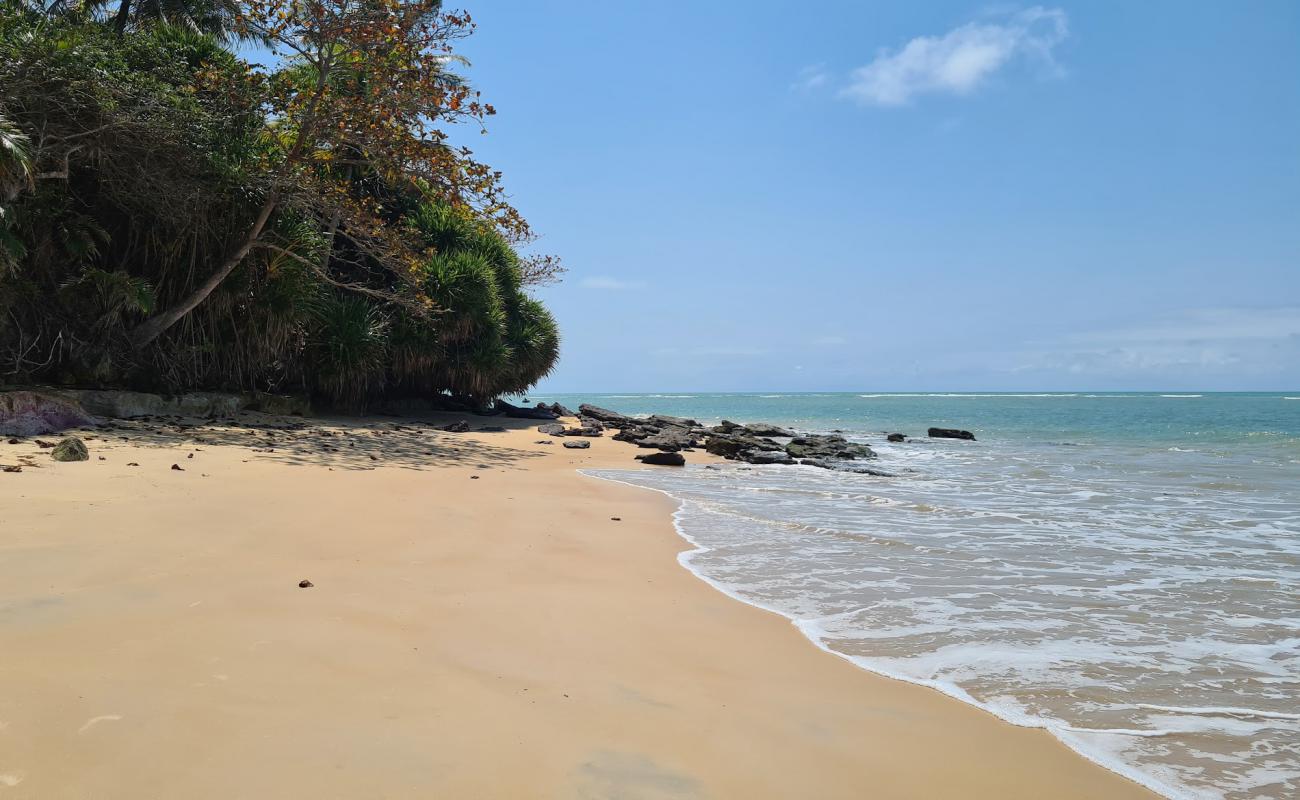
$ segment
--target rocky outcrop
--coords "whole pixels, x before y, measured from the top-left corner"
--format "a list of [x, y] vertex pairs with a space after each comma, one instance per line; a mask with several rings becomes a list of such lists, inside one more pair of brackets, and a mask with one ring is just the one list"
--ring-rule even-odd
[[566, 426], [560, 423], [546, 423], [548, 424], [539, 425], [536, 430], [540, 433], [551, 436], [564, 436], [566, 431]]
[[567, 441], [563, 442], [563, 447], [570, 449], [586, 449], [590, 448], [590, 442], [583, 440], [574, 440], [572, 441]]
[[975, 437], [971, 432], [957, 429], [939, 428], [932, 427], [928, 429], [928, 436], [932, 438], [947, 438], [974, 441]]
[[620, 413], [588, 404], [581, 404], [579, 407], [579, 414], [583, 417], [588, 417], [603, 422], [612, 424], [617, 427], [634, 424], [637, 421]]
[[886, 438], [888, 442], [895, 443], [899, 443], [904, 442], [906, 438], [904, 434], [900, 433], [889, 433]]
[[53, 460], [61, 462], [89, 461], [88, 449], [82, 440], [76, 437], [67, 437], [58, 442], [51, 450], [51, 456]]
[[556, 412], [543, 404], [531, 408], [515, 406], [503, 400], [497, 399], [494, 408], [494, 412], [503, 414], [508, 417], [515, 418], [549, 420], [554, 420], [559, 416]]
[[27, 391], [0, 392], [0, 434], [11, 436], [28, 436], [55, 433], [71, 428], [95, 426], [96, 421], [86, 410], [73, 400], [51, 393]]
[[685, 457], [679, 452], [658, 452], [634, 457], [644, 464], [651, 465], [674, 466], [685, 466]]
[[750, 450], [741, 454], [740, 459], [748, 463], [757, 464], [790, 464], [794, 463], [794, 459], [784, 450]]
[[796, 434], [792, 431], [773, 425], [766, 423], [753, 423], [742, 426], [746, 432], [754, 436], [786, 438], [794, 437]]
[[877, 455], [867, 446], [849, 442], [842, 436], [832, 434], [824, 435], [795, 436], [785, 448], [786, 452], [794, 458], [811, 458], [816, 459], [827, 458], [844, 459], [873, 458]]
[[178, 395], [164, 395], [122, 390], [75, 390], [61, 390], [60, 394], [79, 403], [87, 412], [102, 417], [125, 418], [167, 415], [189, 417], [235, 417], [245, 406], [245, 398], [238, 394], [210, 392], [197, 392]]
[[798, 464], [826, 469], [835, 471], [856, 473], [882, 477], [896, 477], [894, 474], [851, 461], [832, 459], [801, 459]]

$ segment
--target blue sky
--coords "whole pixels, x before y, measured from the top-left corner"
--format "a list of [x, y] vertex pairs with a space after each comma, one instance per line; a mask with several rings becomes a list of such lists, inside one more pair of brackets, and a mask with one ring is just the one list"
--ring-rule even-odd
[[565, 336], [562, 361], [542, 391], [788, 390], [1300, 389], [1300, 2], [1095, 2], [1024, 6], [936, 2], [569, 2], [491, 0], [465, 3], [480, 28], [461, 50], [473, 63], [467, 74], [499, 110], [486, 135], [461, 136], [504, 174], [514, 199], [543, 236], [534, 249], [560, 255], [570, 270], [563, 283], [538, 292], [558, 316]]

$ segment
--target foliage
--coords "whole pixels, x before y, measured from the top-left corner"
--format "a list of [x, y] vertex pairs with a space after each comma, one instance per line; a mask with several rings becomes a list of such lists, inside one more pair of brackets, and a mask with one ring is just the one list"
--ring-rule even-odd
[[[526, 287], [554, 280], [561, 270], [549, 256], [521, 258], [514, 249], [531, 238], [526, 223], [505, 200], [498, 174], [447, 143], [443, 125], [464, 120], [480, 126], [493, 110], [450, 68], [458, 62], [451, 45], [473, 29], [468, 15], [445, 13], [434, 0], [217, 1], [209, 0], [135, 0], [134, 4], [20, 6], [3, 0], [7, 10], [0, 18], [0, 333], [0, 380], [115, 385], [174, 391], [193, 388], [306, 391], [353, 410], [383, 396], [447, 392], [481, 400], [526, 389], [549, 371], [559, 353], [555, 322]], [[243, 37], [269, 41], [287, 56], [270, 74], [250, 66], [224, 48], [223, 41]]]

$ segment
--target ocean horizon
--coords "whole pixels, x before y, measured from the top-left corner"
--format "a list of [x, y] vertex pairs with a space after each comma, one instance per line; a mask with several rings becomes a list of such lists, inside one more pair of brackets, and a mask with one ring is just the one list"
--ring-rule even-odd
[[[870, 671], [937, 689], [1018, 725], [1041, 728], [1093, 761], [1172, 798], [1287, 797], [1300, 790], [1300, 601], [1293, 590], [1300, 582], [1300, 392], [681, 392], [529, 395], [530, 400], [575, 405], [585, 401], [631, 415], [668, 414], [700, 421], [768, 422], [809, 433], [837, 432], [874, 449], [881, 476], [842, 473], [804, 466], [724, 464], [674, 470], [592, 470], [589, 475], [663, 491], [678, 500], [677, 530], [695, 547], [680, 557], [684, 566], [729, 595], [788, 617], [811, 642]], [[928, 438], [931, 426], [971, 430], [976, 441]], [[888, 443], [885, 433], [904, 433], [906, 442]]]

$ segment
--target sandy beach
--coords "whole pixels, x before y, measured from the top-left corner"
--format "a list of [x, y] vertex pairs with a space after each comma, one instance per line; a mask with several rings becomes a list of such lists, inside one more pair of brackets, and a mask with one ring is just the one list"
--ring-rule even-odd
[[1040, 730], [1017, 728], [931, 690], [879, 677], [816, 649], [786, 620], [720, 594], [676, 563], [687, 544], [673, 530], [669, 497], [580, 475], [583, 467], [636, 467], [634, 447], [600, 438], [583, 451], [546, 443], [526, 421], [470, 418], [473, 425], [507, 425], [506, 432], [445, 433], [413, 420], [303, 421], [245, 413], [239, 427], [121, 424], [122, 428], [86, 433], [90, 462], [56, 463], [31, 439], [0, 445], [0, 464], [27, 463], [21, 474], [0, 473], [0, 792], [3, 798], [846, 798], [1113, 798], [1154, 796], [1082, 758]]

